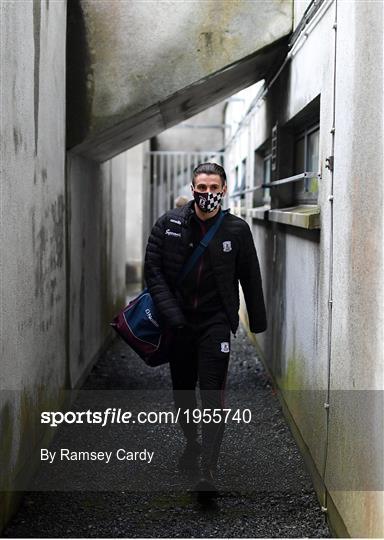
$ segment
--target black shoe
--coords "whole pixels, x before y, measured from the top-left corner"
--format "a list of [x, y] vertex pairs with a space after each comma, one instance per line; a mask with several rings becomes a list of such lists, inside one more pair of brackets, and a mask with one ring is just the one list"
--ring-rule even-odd
[[181, 471], [192, 472], [198, 472], [199, 465], [198, 460], [201, 453], [201, 445], [196, 441], [191, 441], [193, 442], [188, 442], [183, 452], [178, 461], [179, 468]]
[[218, 491], [215, 484], [214, 475], [214, 471], [210, 469], [203, 469], [202, 473], [198, 481], [195, 485], [193, 489], [194, 492], [197, 492], [200, 497], [214, 497], [218, 495]]

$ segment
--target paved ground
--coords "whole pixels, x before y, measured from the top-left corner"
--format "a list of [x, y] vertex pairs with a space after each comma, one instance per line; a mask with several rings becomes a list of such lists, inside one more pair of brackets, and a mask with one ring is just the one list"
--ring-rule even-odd
[[[64, 447], [72, 449], [104, 450], [121, 447], [132, 450], [149, 449], [155, 453], [151, 464], [113, 461], [109, 464], [68, 462], [42, 466], [34, 485], [35, 491], [28, 492], [19, 511], [4, 533], [5, 537], [245, 537], [308, 537], [329, 538], [330, 534], [302, 460], [282, 415], [280, 406], [266, 374], [243, 330], [232, 341], [231, 363], [229, 372], [227, 406], [233, 408], [250, 408], [253, 420], [248, 424], [232, 422], [228, 424], [223, 442], [219, 483], [221, 489], [220, 496], [210, 505], [201, 505], [189, 491], [191, 480], [178, 473], [175, 462], [183, 446], [181, 434], [176, 425], [114, 426], [105, 429], [98, 426], [64, 426], [58, 430], [52, 449], [58, 451]], [[71, 410], [101, 410], [112, 407], [135, 411], [144, 410], [173, 410], [168, 367], [148, 368], [132, 354], [122, 340], [117, 340], [96, 365]]]

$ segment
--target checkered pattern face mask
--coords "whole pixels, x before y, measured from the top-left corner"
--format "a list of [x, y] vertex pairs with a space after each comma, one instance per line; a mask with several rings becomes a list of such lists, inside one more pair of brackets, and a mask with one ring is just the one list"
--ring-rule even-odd
[[199, 208], [204, 212], [211, 212], [217, 208], [221, 201], [223, 197], [223, 192], [214, 193], [206, 192], [202, 193], [194, 191], [193, 193], [195, 201]]

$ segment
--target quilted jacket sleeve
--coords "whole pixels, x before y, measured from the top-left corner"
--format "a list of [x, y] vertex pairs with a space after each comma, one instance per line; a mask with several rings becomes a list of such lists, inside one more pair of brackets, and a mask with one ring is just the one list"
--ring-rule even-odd
[[165, 228], [165, 215], [159, 218], [153, 227], [148, 240], [145, 256], [144, 273], [147, 286], [157, 309], [161, 321], [165, 326], [174, 327], [185, 325], [186, 321], [178, 303], [166, 280], [163, 270], [163, 248]]
[[243, 292], [248, 314], [250, 329], [253, 333], [259, 333], [265, 331], [267, 327], [266, 313], [262, 286], [262, 282], [259, 263], [251, 231], [247, 223], [244, 223], [244, 228], [242, 233], [240, 255], [238, 259], [238, 265], [237, 272]]

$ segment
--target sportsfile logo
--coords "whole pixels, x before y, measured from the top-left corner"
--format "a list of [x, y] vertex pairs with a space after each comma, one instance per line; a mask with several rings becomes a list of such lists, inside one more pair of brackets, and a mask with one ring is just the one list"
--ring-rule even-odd
[[149, 308], [148, 307], [145, 311], [145, 312], [147, 315], [147, 316], [150, 321], [151, 322], [157, 327], [159, 327], [159, 325], [155, 320], [153, 317], [151, 312]]

